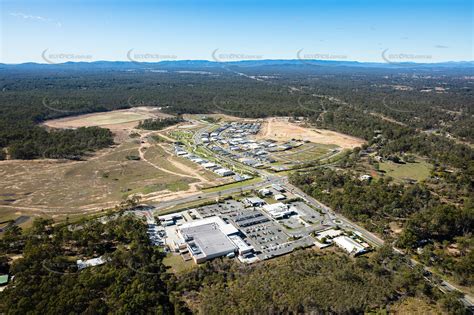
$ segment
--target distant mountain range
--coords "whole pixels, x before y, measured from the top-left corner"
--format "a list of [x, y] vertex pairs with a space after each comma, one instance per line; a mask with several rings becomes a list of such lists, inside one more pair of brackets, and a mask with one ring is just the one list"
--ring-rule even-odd
[[222, 62], [203, 60], [179, 60], [155, 62], [110, 61], [78, 62], [69, 62], [53, 64], [43, 63], [34, 63], [8, 64], [0, 63], [0, 69], [13, 69], [36, 70], [46, 69], [51, 70], [55, 69], [60, 70], [72, 69], [79, 70], [95, 69], [112, 70], [135, 70], [183, 69], [220, 68], [224, 66], [241, 67], [287, 66], [298, 67], [316, 66], [317, 67], [335, 67], [358, 68], [377, 68], [408, 69], [423, 68], [427, 69], [444, 68], [451, 68], [464, 69], [474, 67], [474, 61], [445, 62], [435, 63], [417, 63], [405, 62], [401, 63], [389, 62], [368, 62], [344, 61], [297, 59], [277, 59], [275, 60], [249, 60], [226, 62]]

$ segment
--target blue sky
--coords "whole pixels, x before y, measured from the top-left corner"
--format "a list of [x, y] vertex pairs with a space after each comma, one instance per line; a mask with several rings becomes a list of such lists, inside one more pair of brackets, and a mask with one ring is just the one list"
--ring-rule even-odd
[[195, 0], [114, 1], [90, 0], [43, 1], [1, 0], [1, 62], [7, 63], [118, 60], [154, 61], [180, 59], [232, 60], [245, 59], [294, 59], [298, 58], [369, 61], [383, 62], [382, 51], [386, 59], [397, 61], [427, 62], [473, 60], [473, 0], [422, 1], [360, 0], [345, 1], [331, 0], [294, 1], [266, 0], [219, 1]]

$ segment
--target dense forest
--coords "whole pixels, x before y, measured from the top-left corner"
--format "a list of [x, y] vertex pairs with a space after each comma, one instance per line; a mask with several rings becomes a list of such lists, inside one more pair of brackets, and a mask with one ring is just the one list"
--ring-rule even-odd
[[[47, 131], [42, 128], [35, 128], [33, 127], [29, 133], [21, 136], [22, 141], [12, 141], [7, 151], [11, 158], [16, 159], [54, 158], [78, 159], [87, 152], [103, 148], [113, 144], [113, 137], [110, 130], [96, 127], [83, 127], [73, 130], [57, 130]], [[6, 142], [10, 139], [4, 139]]]
[[[47, 119], [145, 105], [162, 107], [165, 111], [174, 114], [219, 112], [240, 117], [305, 116], [319, 126], [344, 132], [371, 140], [376, 130], [384, 130], [391, 143], [384, 148], [388, 151], [412, 150], [434, 157], [444, 163], [465, 164], [472, 156], [472, 149], [463, 143], [472, 142], [473, 136], [472, 124], [473, 98], [472, 82], [468, 80], [469, 68], [445, 68], [399, 69], [356, 66], [309, 66], [293, 62], [278, 62], [274, 64], [222, 64], [196, 62], [187, 64], [152, 64], [145, 67], [124, 63], [114, 67], [106, 64], [49, 66], [5, 66], [0, 77], [0, 147], [5, 148], [15, 145], [21, 147], [35, 135], [42, 143], [50, 143], [49, 151], [56, 151], [56, 156], [67, 157], [71, 153], [65, 152], [66, 142], [61, 143], [61, 149], [49, 133], [42, 133], [38, 124]], [[40, 149], [32, 155], [39, 158], [44, 155]]]
[[[389, 311], [392, 304], [409, 297], [416, 297], [421, 300], [428, 299], [435, 309], [442, 310], [452, 314], [464, 314], [462, 307], [451, 296], [441, 297], [439, 292], [424, 282], [421, 269], [411, 270], [400, 257], [393, 254], [389, 248], [384, 248], [370, 258], [363, 257], [353, 260], [341, 253], [320, 253], [302, 250], [276, 260], [249, 268], [236, 268], [235, 264], [223, 263], [218, 260], [206, 265], [203, 269], [178, 278], [184, 287], [193, 287], [199, 290], [196, 310], [203, 314], [246, 314], [250, 313], [265, 314], [272, 313], [329, 314], [358, 314]], [[214, 273], [213, 278], [207, 275]]]
[[[402, 256], [395, 254], [386, 246], [369, 257], [351, 258], [339, 251], [324, 253], [311, 250], [299, 250], [290, 255], [250, 267], [228, 259], [216, 259], [191, 270], [175, 275], [169, 272], [163, 263], [163, 253], [149, 244], [145, 223], [131, 215], [113, 215], [105, 218], [105, 223], [95, 218], [73, 224], [52, 225], [51, 220], [37, 219], [30, 230], [23, 233], [18, 227], [12, 226], [0, 241], [2, 272], [8, 272], [16, 277], [5, 290], [0, 293], [0, 312], [7, 314], [43, 313], [91, 313], [98, 314], [123, 313], [146, 314], [150, 313], [167, 314], [200, 313], [209, 314], [276, 313], [327, 313], [350, 314], [387, 310], [398, 302], [410, 297], [420, 299], [435, 309], [442, 309], [451, 314], [464, 314], [463, 306], [457, 301], [455, 296], [445, 296], [425, 282], [420, 268], [410, 269]], [[80, 270], [76, 267], [75, 258], [105, 257], [105, 264]], [[22, 253], [24, 257], [14, 261], [9, 268], [9, 255]]]
[[290, 180], [303, 189], [307, 193], [320, 200], [350, 219], [362, 223], [366, 228], [385, 236], [386, 240], [391, 240], [389, 224], [393, 222], [403, 222], [404, 228], [401, 234], [396, 241], [396, 245], [407, 250], [413, 250], [429, 241], [435, 244], [450, 244], [461, 240], [464, 245], [460, 257], [455, 258], [445, 255], [433, 260], [428, 259], [429, 265], [439, 265], [445, 272], [453, 275], [460, 283], [470, 286], [474, 285], [473, 269], [474, 261], [472, 238], [471, 234], [474, 229], [474, 205], [471, 197], [461, 206], [456, 206], [444, 203], [423, 184], [396, 184], [389, 178], [382, 178], [378, 180], [366, 181], [360, 180], [351, 173], [325, 169], [318, 169], [308, 173], [294, 174]]
[[[51, 221], [42, 219], [36, 220], [28, 234], [23, 234], [17, 230], [8, 231], [1, 241], [1, 252], [5, 254], [18, 252], [23, 254], [23, 258], [16, 261], [9, 270], [10, 274], [15, 275], [14, 283], [1, 293], [0, 312], [4, 314], [24, 314], [33, 312], [39, 314], [91, 313], [97, 314], [124, 313], [148, 313], [151, 309], [156, 313], [167, 314], [172, 313], [174, 308], [167, 290], [170, 275], [161, 262], [163, 254], [149, 244], [145, 224], [129, 216], [124, 216], [104, 224], [98, 221], [90, 221], [78, 226], [53, 227]], [[108, 263], [99, 267], [89, 268], [79, 271], [75, 263], [75, 259], [98, 257], [104, 255]]]
[[179, 123], [184, 121], [183, 117], [178, 117], [169, 118], [147, 119], [139, 122], [137, 128], [141, 129], [150, 130], [160, 130], [165, 128]]

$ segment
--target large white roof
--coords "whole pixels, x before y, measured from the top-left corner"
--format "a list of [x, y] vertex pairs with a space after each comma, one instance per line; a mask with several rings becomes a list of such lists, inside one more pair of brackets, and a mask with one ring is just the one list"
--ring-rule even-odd
[[199, 225], [186, 228], [181, 228], [181, 232], [185, 238], [191, 237], [187, 242], [190, 247], [190, 253], [198, 259], [207, 257], [208, 258], [212, 258], [236, 251], [237, 247], [222, 231], [216, 223], [209, 223], [207, 224]]
[[230, 235], [233, 234], [238, 233], [238, 229], [231, 224], [228, 224], [223, 221], [220, 217], [216, 216], [211, 216], [213, 217], [208, 217], [203, 219], [191, 221], [183, 224], [178, 228], [182, 229], [180, 230], [188, 228], [195, 227], [207, 224], [214, 223], [218, 225], [220, 230], [226, 235]]
[[253, 250], [254, 248], [254, 247], [247, 244], [240, 236], [236, 235], [233, 235], [229, 236], [229, 238], [239, 249], [239, 250], [243, 252]]
[[319, 238], [330, 237], [332, 238], [340, 235], [343, 233], [342, 230], [328, 229], [330, 230], [323, 231], [317, 234]]
[[272, 216], [277, 218], [291, 213], [294, 212], [294, 209], [283, 203], [279, 202], [280, 203], [270, 204], [264, 205], [262, 208], [266, 211]]
[[339, 236], [333, 239], [333, 240], [336, 244], [337, 245], [345, 250], [349, 253], [354, 254], [360, 253], [365, 251], [365, 249], [363, 246], [352, 239], [346, 236]]

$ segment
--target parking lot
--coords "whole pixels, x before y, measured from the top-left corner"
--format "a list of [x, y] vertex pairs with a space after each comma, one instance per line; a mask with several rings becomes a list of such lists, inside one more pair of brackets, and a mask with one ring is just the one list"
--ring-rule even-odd
[[[258, 258], [262, 260], [286, 254], [294, 250], [295, 248], [312, 246], [314, 242], [308, 231], [302, 230], [297, 232], [302, 235], [295, 236], [286, 232], [284, 227], [277, 221], [272, 218], [260, 208], [256, 207], [245, 207], [243, 203], [233, 200], [228, 200], [223, 203], [201, 207], [196, 209], [199, 214], [203, 217], [218, 215], [226, 222], [231, 223], [241, 231], [245, 242], [254, 247]], [[304, 214], [316, 217], [317, 212], [312, 209], [302, 208], [305, 210]], [[315, 215], [309, 212], [314, 211]]]

